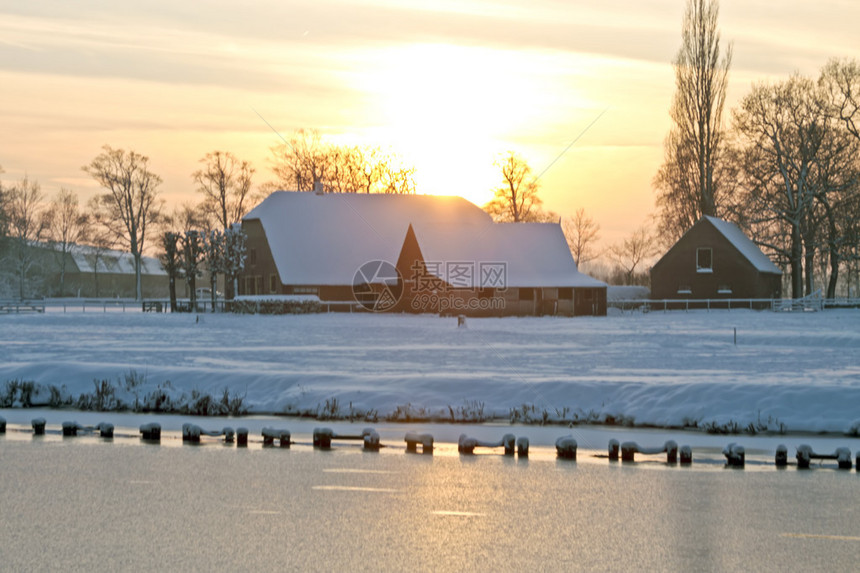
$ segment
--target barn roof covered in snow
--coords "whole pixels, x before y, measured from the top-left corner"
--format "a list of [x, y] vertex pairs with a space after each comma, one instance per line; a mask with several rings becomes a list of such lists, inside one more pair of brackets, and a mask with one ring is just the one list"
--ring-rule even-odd
[[259, 220], [263, 226], [282, 284], [331, 285], [352, 284], [356, 270], [366, 262], [381, 260], [396, 264], [411, 224], [425, 262], [438, 264], [440, 278], [447, 279], [446, 269], [454, 268], [448, 263], [471, 263], [475, 266], [476, 286], [485, 286], [478, 275], [480, 263], [506, 263], [507, 286], [606, 286], [578, 272], [559, 226], [555, 224], [495, 224], [487, 213], [463, 198], [430, 195], [336, 194], [279, 191], [272, 194], [245, 216], [244, 220]]
[[778, 274], [782, 275], [782, 272], [740, 228], [733, 223], [710, 216], [702, 217], [709, 222], [760, 272]]

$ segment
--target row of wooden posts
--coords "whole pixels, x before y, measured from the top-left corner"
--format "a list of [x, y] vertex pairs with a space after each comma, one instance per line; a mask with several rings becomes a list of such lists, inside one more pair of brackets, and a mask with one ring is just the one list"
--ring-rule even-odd
[[[634, 462], [636, 454], [647, 455], [666, 454], [666, 463], [687, 465], [692, 463], [692, 448], [686, 445], [680, 447], [672, 439], [657, 447], [643, 447], [632, 441], [623, 442], [613, 439], [608, 444], [608, 459], [613, 461]], [[458, 440], [458, 451], [462, 454], [473, 454], [476, 448], [504, 448], [504, 454], [510, 456], [529, 457], [529, 440], [525, 437], [516, 438], [513, 434], [505, 434], [500, 441], [484, 441], [461, 434]], [[322, 449], [330, 449], [333, 441], [361, 441], [365, 450], [376, 451], [385, 446], [381, 444], [379, 434], [372, 428], [366, 428], [359, 434], [336, 434], [331, 428], [314, 428], [313, 435], [313, 446]], [[182, 425], [182, 441], [192, 443], [199, 443], [202, 436], [219, 437], [223, 436], [226, 443], [235, 443], [239, 446], [248, 446], [249, 429], [226, 427], [218, 431], [205, 431], [199, 425], [187, 423]], [[809, 445], [804, 444], [797, 447], [796, 464], [799, 469], [809, 468], [813, 460], [835, 460], [839, 469], [853, 469], [850, 448], [839, 447], [831, 454], [816, 453]], [[62, 422], [63, 436], [75, 436], [81, 433], [97, 433], [104, 438], [114, 438], [114, 425], [104, 422], [91, 426], [84, 426], [75, 422]], [[432, 454], [434, 449], [434, 439], [432, 435], [407, 432], [404, 438], [407, 453], [417, 453], [419, 445], [423, 454]], [[289, 448], [292, 443], [290, 430], [263, 427], [261, 434], [263, 446], [274, 446], [276, 441], [281, 448]], [[555, 443], [557, 458], [576, 461], [578, 445], [575, 439], [569, 435], [558, 438]], [[728, 466], [741, 467], [745, 466], [745, 448], [739, 444], [731, 443], [722, 450]], [[141, 439], [156, 442], [161, 440], [161, 426], [157, 423], [145, 423], [139, 428]], [[775, 452], [775, 465], [782, 468], [788, 466], [788, 449], [780, 443]], [[44, 435], [46, 428], [46, 419], [39, 417], [31, 420], [34, 435]], [[6, 433], [6, 420], [0, 416], [0, 433]], [[855, 466], [860, 473], [860, 451], [857, 451]]]

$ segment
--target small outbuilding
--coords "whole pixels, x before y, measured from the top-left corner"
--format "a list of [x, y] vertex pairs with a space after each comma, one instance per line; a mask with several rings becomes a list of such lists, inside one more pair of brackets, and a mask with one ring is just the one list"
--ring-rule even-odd
[[772, 299], [781, 297], [782, 272], [735, 224], [710, 216], [705, 216], [686, 232], [651, 269], [651, 298], [659, 300], [668, 299]]

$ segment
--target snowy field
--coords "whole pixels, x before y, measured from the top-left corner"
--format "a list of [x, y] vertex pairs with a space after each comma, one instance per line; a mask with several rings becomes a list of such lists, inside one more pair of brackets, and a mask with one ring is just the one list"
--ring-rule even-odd
[[512, 420], [518, 422], [608, 422], [632, 426], [691, 427], [714, 431], [859, 433], [860, 422], [860, 310], [784, 313], [721, 310], [617, 315], [607, 317], [468, 319], [467, 328], [458, 328], [456, 318], [399, 315], [337, 314], [294, 316], [259, 316], [57, 312], [0, 316], [0, 408], [65, 404], [84, 409], [167, 409], [214, 414], [225, 410], [395, 420]]

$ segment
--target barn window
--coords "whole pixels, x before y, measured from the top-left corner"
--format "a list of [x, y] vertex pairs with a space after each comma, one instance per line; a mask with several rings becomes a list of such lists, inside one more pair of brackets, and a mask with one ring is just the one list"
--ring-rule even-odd
[[730, 285], [725, 285], [725, 284], [719, 286], [717, 292], [719, 294], [732, 294], [732, 289]]
[[690, 286], [688, 285], [680, 285], [677, 291], [677, 294], [687, 295], [692, 294], [692, 290]]
[[704, 273], [709, 273], [713, 272], [712, 255], [712, 248], [697, 248], [697, 272]]

